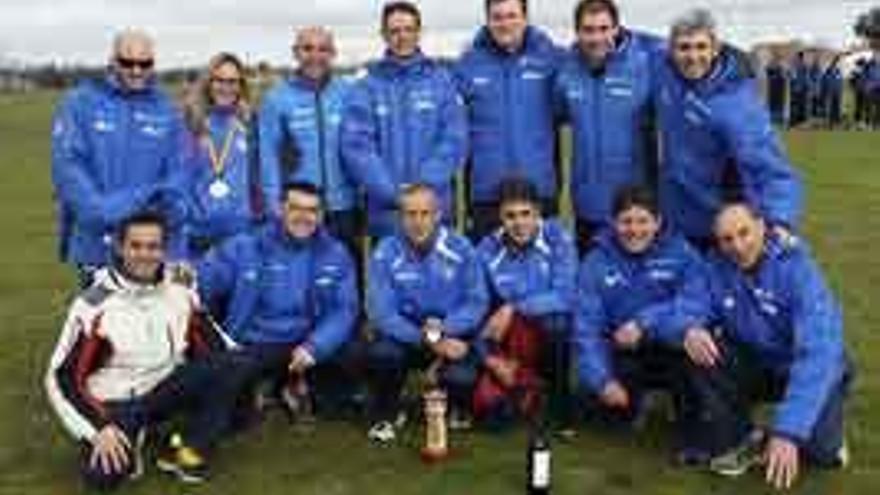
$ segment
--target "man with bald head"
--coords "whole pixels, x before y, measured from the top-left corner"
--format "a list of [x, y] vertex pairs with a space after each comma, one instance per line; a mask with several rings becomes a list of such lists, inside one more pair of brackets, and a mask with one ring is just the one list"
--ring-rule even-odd
[[[823, 467], [844, 467], [848, 458], [843, 429], [843, 404], [851, 381], [851, 371], [844, 347], [841, 309], [804, 242], [796, 238], [786, 238], [773, 230], [754, 208], [740, 202], [723, 206], [713, 225], [719, 251], [710, 255], [706, 286], [699, 299], [682, 305], [692, 322], [682, 344], [692, 363], [689, 374], [702, 411], [694, 438], [704, 439], [706, 452], [712, 457], [709, 468], [722, 475], [735, 476], [743, 473], [763, 458], [766, 481], [778, 489], [787, 489], [796, 481], [804, 461]], [[775, 408], [766, 429], [753, 429], [748, 410], [755, 400], [775, 401]]]
[[[125, 30], [115, 36], [106, 74], [101, 78], [82, 82], [62, 99], [54, 116], [52, 135], [52, 176], [58, 205], [62, 259], [77, 266], [81, 285], [88, 286], [96, 269], [110, 262], [111, 240], [121, 220], [140, 210], [152, 209], [164, 214], [170, 220], [172, 229], [182, 223], [185, 211], [179, 185], [178, 143], [181, 129], [180, 118], [171, 99], [159, 87], [156, 81], [154, 41], [140, 30]], [[173, 259], [182, 253], [180, 236], [172, 236], [169, 253]]]
[[307, 182], [319, 187], [326, 210], [325, 224], [332, 235], [345, 243], [355, 259], [359, 259], [359, 222], [355, 187], [343, 168], [340, 158], [339, 135], [343, 107], [351, 85], [349, 81], [333, 75], [333, 64], [337, 52], [333, 34], [324, 27], [310, 26], [298, 30], [295, 34], [292, 51], [296, 66], [292, 74], [278, 83], [266, 96], [263, 101], [259, 119], [261, 174], [267, 205], [273, 214], [278, 214], [277, 207], [281, 185], [290, 182]]

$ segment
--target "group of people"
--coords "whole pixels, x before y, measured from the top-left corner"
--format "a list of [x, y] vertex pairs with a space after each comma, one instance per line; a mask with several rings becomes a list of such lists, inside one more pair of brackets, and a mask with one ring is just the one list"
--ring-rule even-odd
[[774, 123], [781, 126], [796, 127], [810, 121], [823, 123], [826, 127], [835, 128], [844, 124], [844, 87], [849, 84], [853, 96], [851, 122], [859, 128], [876, 128], [880, 119], [880, 44], [869, 57], [857, 59], [855, 68], [846, 78], [841, 68], [841, 59], [846, 53], [836, 55], [823, 65], [821, 53], [810, 51], [798, 52], [790, 64], [785, 64], [781, 57], [775, 56], [765, 68], [767, 102]]
[[[205, 479], [209, 452], [237, 426], [258, 390], [298, 404], [324, 396], [350, 398], [366, 376], [370, 441], [393, 443], [400, 428], [407, 377], [414, 369], [449, 393], [451, 426], [506, 426], [520, 417], [546, 416], [554, 431], [568, 437], [584, 415], [632, 428], [648, 410], [647, 392], [662, 389], [674, 398], [678, 460], [736, 476], [763, 460], [768, 482], [780, 489], [793, 485], [805, 462], [842, 467], [847, 461], [842, 409], [852, 376], [844, 347], [840, 309], [798, 232], [802, 203], [802, 182], [786, 157], [743, 56], [720, 40], [708, 11], [692, 10], [674, 21], [666, 41], [623, 26], [614, 0], [580, 0], [573, 11], [576, 45], [563, 50], [529, 20], [526, 0], [485, 0], [485, 22], [470, 48], [451, 65], [435, 61], [420, 50], [421, 14], [415, 3], [394, 0], [382, 9], [381, 30], [387, 51], [354, 81], [333, 75], [334, 41], [329, 29], [312, 27], [297, 31], [292, 49], [297, 68], [254, 105], [240, 60], [227, 52], [212, 58], [205, 76], [180, 111], [155, 83], [153, 41], [141, 31], [123, 31], [115, 39], [106, 78], [80, 84], [62, 100], [54, 117], [52, 162], [63, 258], [76, 267], [83, 292], [73, 302], [45, 380], [51, 404], [82, 447], [82, 473], [95, 486], [111, 488], [142, 472], [142, 445], [165, 419], [183, 414], [181, 428], [160, 436], [156, 466], [189, 482]], [[557, 153], [559, 124], [571, 126], [571, 182], [563, 185]], [[455, 230], [455, 174], [464, 169], [467, 236]], [[750, 405], [764, 399], [778, 403], [767, 427], [752, 425]], [[558, 220], [560, 190], [572, 188], [574, 234]], [[367, 237], [373, 249], [361, 262]]]

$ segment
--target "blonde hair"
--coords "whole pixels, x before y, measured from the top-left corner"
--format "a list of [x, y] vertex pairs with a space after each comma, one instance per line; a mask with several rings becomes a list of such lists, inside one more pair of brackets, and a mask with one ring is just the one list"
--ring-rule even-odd
[[183, 108], [184, 118], [187, 126], [195, 135], [204, 136], [208, 134], [207, 120], [210, 110], [214, 103], [211, 94], [211, 85], [214, 72], [221, 66], [227, 64], [232, 64], [240, 74], [240, 87], [239, 98], [236, 104], [236, 114], [243, 123], [248, 123], [251, 119], [253, 111], [246, 67], [236, 55], [228, 52], [221, 52], [211, 58], [206, 70], [191, 89], [184, 96]]

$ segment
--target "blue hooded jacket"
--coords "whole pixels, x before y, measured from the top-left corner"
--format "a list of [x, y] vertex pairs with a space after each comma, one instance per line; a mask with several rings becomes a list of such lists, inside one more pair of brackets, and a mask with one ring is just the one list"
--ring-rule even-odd
[[721, 52], [711, 73], [701, 80], [691, 81], [684, 79], [670, 61], [660, 64], [658, 110], [662, 144], [662, 158], [659, 177], [660, 202], [666, 221], [689, 238], [709, 238], [714, 217], [724, 200], [740, 197], [754, 207], [772, 223], [796, 229], [802, 207], [802, 186], [800, 178], [789, 162], [782, 145], [771, 123], [767, 109], [758, 95], [754, 79], [743, 76], [739, 60], [729, 48]]
[[471, 47], [456, 64], [454, 70], [460, 91], [467, 105], [471, 141], [469, 179], [471, 202], [491, 203], [496, 201], [497, 187], [506, 178], [514, 176], [527, 179], [535, 185], [540, 196], [545, 199], [554, 199], [558, 192], [558, 166], [556, 154], [557, 146], [552, 97], [552, 83], [562, 53], [545, 33], [533, 27], [527, 27], [522, 50], [513, 54], [505, 52], [495, 44], [486, 27], [479, 30]]
[[621, 326], [633, 320], [646, 334], [644, 339], [674, 346], [682, 345], [684, 332], [698, 319], [682, 308], [705, 287], [705, 266], [702, 259], [683, 237], [663, 230], [645, 253], [633, 254], [622, 248], [609, 228], [598, 237], [596, 247], [584, 258], [579, 271], [578, 289], [574, 340], [579, 380], [598, 394], [613, 377], [611, 335]]
[[299, 75], [295, 75], [278, 83], [264, 98], [259, 117], [260, 171], [267, 204], [272, 205], [272, 213], [277, 214], [278, 202], [283, 184], [293, 181], [313, 183], [322, 189], [326, 208], [332, 212], [351, 210], [357, 206], [355, 185], [343, 166], [340, 142], [340, 133], [344, 107], [351, 88], [351, 82], [342, 78], [332, 78], [323, 85], [319, 85]]
[[73, 263], [101, 265], [108, 263], [112, 252], [112, 236], [119, 223], [128, 216], [148, 207], [165, 214], [171, 226], [173, 234], [167, 250], [173, 258], [185, 255], [180, 231], [187, 214], [179, 149], [182, 143], [182, 121], [171, 100], [152, 82], [145, 90], [133, 92], [123, 88], [112, 74], [103, 79], [83, 82], [67, 94], [56, 109], [52, 130], [52, 179], [59, 204], [62, 258]]
[[443, 203], [444, 210], [449, 213], [452, 201], [452, 178], [464, 161], [467, 145], [467, 131], [464, 108], [449, 72], [439, 64], [418, 53], [409, 59], [401, 60], [389, 55], [368, 66], [366, 74], [357, 83], [352, 91], [343, 117], [341, 141], [346, 170], [356, 183], [364, 189], [367, 199], [370, 235], [383, 236], [394, 232], [396, 223], [395, 212], [400, 187], [409, 183], [426, 183], [434, 187]]
[[716, 253], [709, 258], [708, 287], [696, 293], [700, 311], [693, 313], [704, 327], [719, 326], [725, 338], [753, 349], [765, 365], [779, 375], [788, 377], [788, 383], [782, 400], [776, 409], [772, 428], [775, 433], [803, 443], [808, 440], [830, 393], [841, 382], [847, 366], [843, 340], [843, 319], [839, 304], [827, 286], [819, 269], [803, 242], [784, 243], [770, 233], [755, 273], [746, 274], [731, 261]]
[[[188, 235], [192, 238], [199, 238], [218, 241], [242, 232], [254, 225], [259, 217], [254, 196], [255, 181], [254, 144], [248, 123], [241, 121], [233, 109], [214, 109], [208, 114], [207, 135], [199, 136], [192, 132], [188, 133], [183, 152], [187, 181], [186, 188], [189, 194], [189, 204]], [[229, 147], [222, 169], [219, 174], [214, 171], [208, 144], [210, 138], [218, 155], [222, 155], [222, 150], [228, 139]], [[219, 180], [228, 186], [228, 192], [224, 195], [211, 194], [212, 184]]]
[[330, 357], [351, 335], [358, 313], [358, 302], [354, 264], [345, 246], [321, 230], [308, 240], [295, 240], [285, 232], [279, 221], [272, 221], [254, 232], [233, 237], [211, 251], [197, 265], [199, 293], [211, 308], [226, 301], [224, 327], [234, 341], [243, 345], [264, 343], [305, 345], [318, 363]]
[[611, 53], [603, 69], [598, 73], [588, 65], [579, 48], [575, 46], [568, 53], [557, 77], [554, 89], [554, 96], [560, 111], [572, 125], [572, 191], [575, 213], [579, 219], [603, 223], [609, 221], [612, 198], [618, 189], [627, 184], [646, 183], [657, 162], [657, 152], [652, 99], [652, 83], [655, 64], [654, 57], [662, 56], [663, 43], [657, 38], [636, 32], [623, 30], [615, 52]]
[[380, 335], [404, 344], [417, 344], [422, 341], [421, 326], [428, 317], [441, 319], [448, 335], [458, 338], [469, 338], [478, 331], [488, 306], [488, 297], [483, 272], [475, 251], [467, 239], [445, 227], [439, 227], [425, 252], [417, 252], [402, 235], [394, 235], [383, 239], [373, 253], [370, 262], [367, 295], [367, 313], [372, 325]]
[[530, 317], [538, 317], [556, 314], [573, 314], [573, 309], [577, 263], [577, 253], [573, 238], [560, 223], [554, 220], [543, 220], [536, 237], [524, 249], [511, 246], [502, 229], [485, 237], [478, 246], [477, 251], [487, 278], [490, 291], [498, 302], [512, 305], [520, 314]]

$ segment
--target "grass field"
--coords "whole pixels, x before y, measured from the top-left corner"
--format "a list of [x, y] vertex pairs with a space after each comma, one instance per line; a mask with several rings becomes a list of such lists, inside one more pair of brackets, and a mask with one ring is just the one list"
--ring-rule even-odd
[[[82, 493], [74, 467], [75, 449], [50, 412], [41, 387], [42, 376], [74, 283], [70, 271], [56, 261], [49, 169], [48, 131], [53, 95], [41, 94], [32, 96], [0, 96], [0, 232], [5, 233], [0, 244], [0, 458], [0, 494], [61, 494]], [[313, 433], [295, 432], [282, 417], [271, 417], [261, 428], [222, 446], [216, 457], [212, 483], [190, 490], [152, 471], [122, 493], [143, 494], [190, 493], [219, 494], [326, 494], [470, 494], [493, 495], [522, 493], [525, 435], [521, 431], [499, 436], [472, 434], [453, 437], [456, 459], [440, 467], [425, 468], [418, 459], [419, 432], [408, 431], [401, 445], [385, 449], [368, 446], [361, 427], [344, 424], [321, 423]], [[880, 260], [873, 250], [880, 241], [880, 133], [806, 132], [786, 136], [793, 159], [802, 169], [808, 185], [808, 212], [804, 229], [845, 307], [848, 340], [859, 370], [854, 396], [849, 405], [848, 433], [855, 463], [844, 473], [811, 473], [794, 491], [811, 494], [870, 494], [880, 492], [880, 309], [874, 307], [880, 295]], [[554, 451], [554, 494], [719, 494], [762, 493], [766, 490], [756, 474], [732, 482], [701, 473], [674, 469], [668, 461], [666, 430], [658, 419], [642, 437], [626, 438], [585, 428], [572, 444], [556, 444]]]

